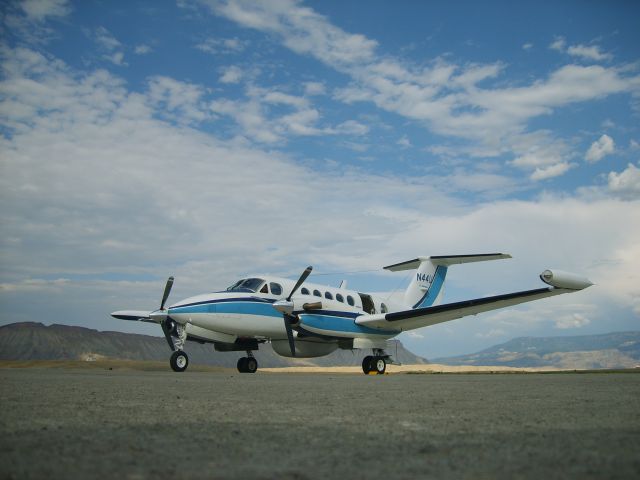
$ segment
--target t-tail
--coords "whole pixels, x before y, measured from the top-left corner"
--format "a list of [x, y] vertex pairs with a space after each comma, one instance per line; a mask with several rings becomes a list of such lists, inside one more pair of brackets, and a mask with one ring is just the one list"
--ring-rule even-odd
[[412, 280], [405, 293], [404, 302], [413, 309], [433, 306], [439, 303], [444, 291], [444, 283], [449, 266], [459, 264], [502, 259], [511, 258], [509, 254], [495, 253], [479, 254], [444, 256], [419, 257], [412, 260], [384, 267], [387, 270], [393, 271], [416, 270]]

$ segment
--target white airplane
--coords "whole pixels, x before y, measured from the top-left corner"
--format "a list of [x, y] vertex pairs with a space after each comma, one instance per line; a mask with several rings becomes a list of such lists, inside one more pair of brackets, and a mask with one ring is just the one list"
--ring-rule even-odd
[[447, 270], [451, 265], [509, 258], [509, 254], [484, 254], [421, 257], [383, 268], [393, 272], [417, 269], [401, 302], [394, 302], [381, 295], [361, 293], [347, 289], [344, 281], [338, 288], [305, 282], [313, 269], [309, 266], [297, 281], [269, 276], [258, 276], [241, 279], [223, 291], [194, 296], [164, 308], [173, 284], [173, 276], [168, 279], [159, 309], [154, 311], [120, 311], [110, 314], [117, 319], [159, 323], [172, 351], [170, 365], [176, 373], [186, 370], [189, 360], [184, 348], [186, 340], [213, 344], [216, 351], [246, 351], [247, 356], [238, 359], [237, 368], [242, 373], [255, 373], [259, 365], [252, 352], [258, 350], [260, 343], [270, 342], [275, 352], [284, 357], [315, 357], [327, 355], [337, 349], [372, 349], [373, 354], [363, 359], [362, 372], [384, 374], [387, 363], [395, 362], [385, 351], [387, 341], [402, 332], [543, 298], [581, 290], [593, 285], [587, 278], [556, 270], [545, 270], [539, 277], [548, 287], [440, 305]]

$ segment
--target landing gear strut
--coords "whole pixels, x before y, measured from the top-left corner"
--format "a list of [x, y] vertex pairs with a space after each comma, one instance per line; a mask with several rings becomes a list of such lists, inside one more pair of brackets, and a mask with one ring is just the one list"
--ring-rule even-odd
[[170, 365], [174, 372], [182, 372], [187, 369], [189, 362], [188, 356], [183, 350], [184, 345], [187, 337], [186, 326], [179, 324], [174, 324], [177, 335], [174, 343], [176, 350], [172, 354], [170, 358]]
[[374, 373], [381, 375], [385, 373], [387, 361], [390, 357], [390, 356], [380, 349], [373, 349], [374, 356], [367, 356], [363, 359], [362, 366], [363, 371], [365, 374]]
[[237, 364], [237, 368], [240, 373], [255, 373], [258, 368], [258, 363], [251, 351], [247, 351], [247, 357], [243, 357], [238, 360]]

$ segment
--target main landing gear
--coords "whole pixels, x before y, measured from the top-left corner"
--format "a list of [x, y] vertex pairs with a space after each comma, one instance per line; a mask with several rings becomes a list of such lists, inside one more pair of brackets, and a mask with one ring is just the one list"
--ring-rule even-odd
[[258, 363], [251, 351], [247, 351], [247, 357], [243, 357], [238, 360], [237, 364], [237, 368], [240, 373], [255, 373], [258, 368]]
[[367, 356], [363, 359], [362, 366], [363, 372], [368, 375], [368, 374], [372, 373], [381, 375], [385, 373], [386, 369], [387, 362], [391, 357], [381, 349], [373, 349], [374, 356]]

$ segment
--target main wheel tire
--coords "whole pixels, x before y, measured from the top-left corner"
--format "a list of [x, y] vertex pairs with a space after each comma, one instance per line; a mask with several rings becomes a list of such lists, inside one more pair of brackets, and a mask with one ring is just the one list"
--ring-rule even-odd
[[375, 370], [377, 374], [381, 375], [385, 373], [386, 367], [386, 362], [384, 358], [382, 357], [374, 357], [374, 359], [372, 363], [372, 370]]
[[373, 357], [371, 356], [367, 356], [363, 359], [362, 364], [362, 369], [364, 373], [364, 374], [368, 374], [372, 371], [373, 367], [372, 362], [373, 364]]
[[182, 372], [186, 370], [188, 366], [189, 362], [188, 356], [184, 351], [178, 350], [173, 353], [170, 358], [170, 364], [172, 369], [176, 372]]
[[241, 373], [246, 373], [247, 371], [247, 362], [248, 358], [246, 357], [240, 357], [242, 358], [238, 359], [237, 366], [238, 371]]
[[248, 373], [254, 373], [256, 372], [258, 368], [258, 364], [257, 360], [253, 357], [248, 357], [245, 364], [246, 368], [245, 372]]

